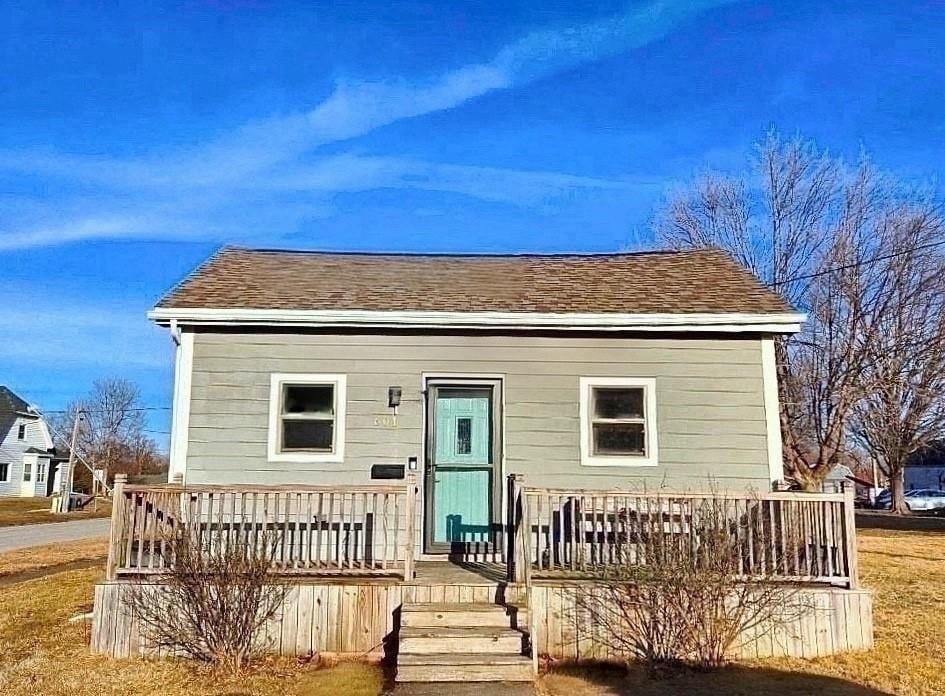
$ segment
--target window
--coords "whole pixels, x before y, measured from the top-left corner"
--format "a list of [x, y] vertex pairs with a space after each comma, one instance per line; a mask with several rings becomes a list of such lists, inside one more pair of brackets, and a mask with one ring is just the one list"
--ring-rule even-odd
[[47, 464], [44, 462], [38, 462], [37, 465], [37, 479], [36, 479], [38, 483], [44, 483], [46, 480], [46, 472]]
[[0, 463], [0, 482], [9, 482], [9, 468], [10, 467], [9, 463]]
[[24, 462], [23, 473], [23, 482], [30, 482], [32, 478], [32, 462]]
[[343, 461], [346, 382], [346, 375], [294, 374], [273, 374], [271, 378], [269, 440], [269, 459], [275, 461]]
[[18, 440], [23, 440], [26, 438], [27, 426], [26, 424], [20, 424], [18, 427], [18, 431], [17, 436]]
[[472, 419], [468, 417], [461, 417], [457, 419], [456, 436], [457, 440], [456, 445], [456, 454], [463, 455], [471, 454], [472, 450]]
[[658, 464], [656, 430], [655, 380], [648, 378], [580, 378], [581, 451], [582, 464], [590, 466], [652, 466]]

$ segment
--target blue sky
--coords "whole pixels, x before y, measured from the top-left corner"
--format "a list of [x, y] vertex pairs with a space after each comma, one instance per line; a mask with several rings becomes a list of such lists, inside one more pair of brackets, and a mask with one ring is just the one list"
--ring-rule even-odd
[[[45, 409], [58, 409], [101, 376], [121, 375], [139, 382], [146, 404], [166, 408], [170, 404], [172, 351], [167, 334], [149, 325], [144, 314], [166, 290], [221, 243], [331, 249], [454, 251], [606, 251], [648, 244], [650, 215], [666, 193], [705, 168], [740, 170], [754, 141], [772, 124], [785, 133], [801, 132], [834, 152], [854, 157], [865, 148], [881, 166], [911, 181], [934, 184], [945, 157], [945, 4], [939, 2], [652, 0], [629, 2], [398, 2], [290, 3], [226, 0], [171, 3], [31, 2], [0, 6], [0, 330], [0, 381]], [[170, 415], [154, 410], [149, 426], [163, 445]]]

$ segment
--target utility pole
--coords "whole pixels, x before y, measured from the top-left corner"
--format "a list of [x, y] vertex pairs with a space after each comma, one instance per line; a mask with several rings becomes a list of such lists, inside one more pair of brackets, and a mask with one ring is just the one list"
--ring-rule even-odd
[[76, 461], [76, 447], [80, 423], [83, 417], [83, 411], [77, 410], [75, 415], [71, 437], [67, 476], [62, 478], [62, 483], [64, 490], [61, 491], [61, 497], [63, 508], [62, 512], [69, 512], [70, 507], [74, 468]]

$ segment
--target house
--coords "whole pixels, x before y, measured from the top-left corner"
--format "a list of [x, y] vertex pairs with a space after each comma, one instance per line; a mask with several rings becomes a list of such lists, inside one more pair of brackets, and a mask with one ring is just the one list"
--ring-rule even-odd
[[421, 466], [432, 507], [424, 515], [427, 546], [443, 541], [447, 516], [486, 521], [504, 475], [515, 472], [553, 486], [604, 487], [618, 483], [696, 491], [712, 486], [766, 490], [782, 475], [773, 336], [797, 330], [802, 316], [723, 253], [713, 250], [585, 256], [469, 256], [334, 254], [226, 248], [166, 296], [149, 316], [179, 338], [170, 469], [189, 483], [368, 483], [378, 465]]
[[[589, 255], [448, 255], [332, 253], [224, 248], [176, 286], [149, 314], [177, 343], [169, 487], [143, 487], [117, 480], [107, 580], [97, 588], [92, 644], [96, 651], [121, 656], [133, 650], [112, 619], [123, 610], [121, 587], [164, 572], [159, 530], [195, 527], [206, 535], [279, 530], [278, 569], [297, 583], [284, 623], [272, 629], [281, 652], [369, 653], [388, 643], [398, 645], [398, 680], [425, 680], [447, 672], [464, 681], [528, 678], [538, 654], [577, 657], [555, 602], [573, 601], [573, 585], [558, 584], [615, 557], [614, 547], [673, 510], [663, 529], [686, 529], [706, 496], [730, 500], [734, 524], [742, 524], [746, 571], [797, 581], [831, 607], [835, 591], [845, 593], [824, 628], [836, 636], [825, 652], [863, 647], [871, 643], [870, 594], [858, 588], [852, 492], [808, 494], [773, 491], [783, 472], [774, 337], [797, 331], [804, 317], [720, 250], [701, 250]], [[804, 522], [811, 541], [792, 557], [773, 537]], [[769, 640], [765, 648], [744, 648], [754, 654], [802, 654], [803, 641], [778, 649]]]
[[938, 440], [911, 456], [904, 469], [904, 482], [906, 490], [921, 489], [932, 489], [945, 490], [945, 440]]
[[0, 496], [19, 496], [24, 497], [49, 496], [60, 489], [62, 477], [68, 473], [68, 462], [57, 454], [48, 426], [40, 413], [6, 386], [0, 385]]

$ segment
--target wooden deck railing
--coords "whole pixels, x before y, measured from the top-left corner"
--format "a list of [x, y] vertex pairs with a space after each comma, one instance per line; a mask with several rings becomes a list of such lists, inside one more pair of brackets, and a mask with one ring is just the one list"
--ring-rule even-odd
[[748, 577], [794, 582], [821, 583], [857, 588], [858, 584], [856, 540], [852, 489], [837, 493], [766, 492], [755, 495], [723, 493], [690, 494], [664, 493], [641, 494], [624, 491], [580, 491], [527, 487], [520, 476], [509, 477], [509, 516], [512, 549], [509, 553], [509, 580], [528, 584], [533, 577], [589, 576], [611, 563], [645, 564], [645, 537], [654, 533], [686, 535], [698, 544], [699, 526], [708, 509], [727, 520], [725, 526], [734, 537], [740, 572]]
[[415, 554], [416, 474], [408, 474], [405, 484], [369, 486], [128, 486], [122, 477], [116, 477], [107, 570], [109, 580], [122, 575], [146, 575], [166, 572], [170, 563], [168, 546], [175, 533], [194, 532], [206, 548], [238, 539], [252, 548], [264, 538], [276, 545], [273, 563], [277, 573], [288, 575], [388, 575], [413, 578]]

